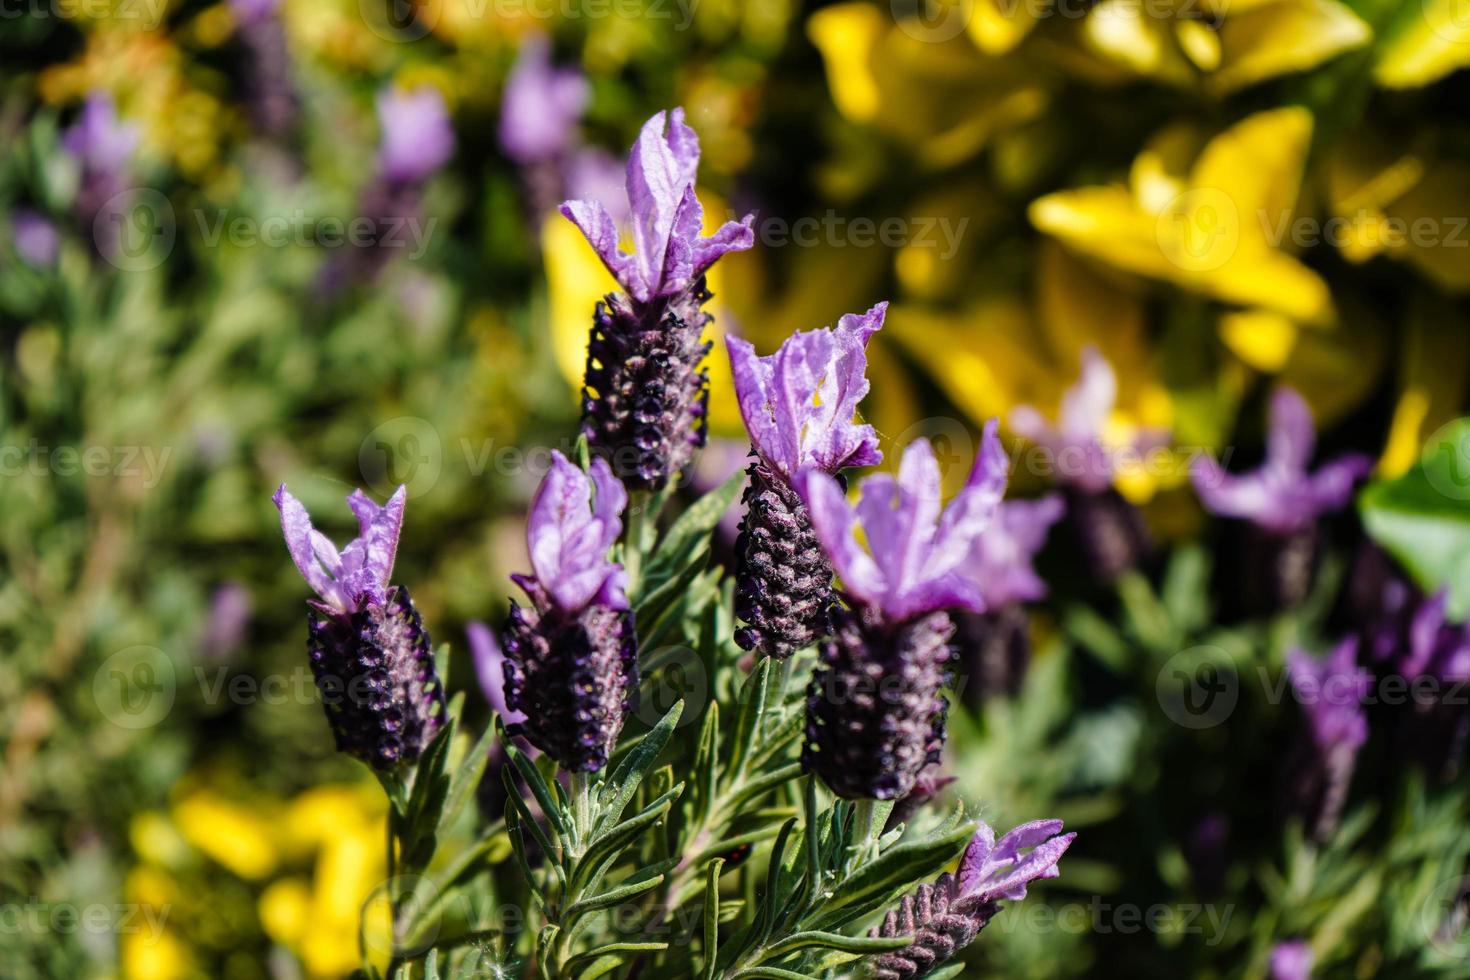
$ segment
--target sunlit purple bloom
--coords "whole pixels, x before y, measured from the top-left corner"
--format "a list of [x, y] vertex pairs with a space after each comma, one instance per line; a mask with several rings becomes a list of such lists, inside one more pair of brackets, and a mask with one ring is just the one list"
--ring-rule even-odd
[[61, 149], [75, 160], [80, 168], [80, 177], [74, 210], [80, 221], [90, 225], [109, 202], [131, 189], [133, 182], [133, 162], [139, 143], [139, 130], [135, 124], [120, 122], [111, 95], [98, 91], [88, 97], [76, 121], [61, 135]]
[[970, 944], [1000, 909], [999, 902], [1024, 900], [1030, 882], [1059, 876], [1058, 863], [1077, 834], [1059, 834], [1064, 824], [1059, 820], [1041, 820], [1019, 826], [996, 841], [994, 831], [981, 820], [974, 838], [961, 859], [957, 874], [946, 873], [933, 883], [920, 886], [913, 895], [904, 897], [898, 909], [889, 912], [881, 926], [872, 930], [870, 936], [889, 938], [909, 935], [913, 941], [905, 948], [871, 957], [868, 962], [869, 975], [879, 980], [918, 980], [949, 960]]
[[1047, 586], [1033, 568], [1033, 559], [1045, 544], [1049, 530], [1063, 515], [1066, 506], [1060, 496], [1051, 494], [1034, 500], [1010, 500], [999, 503], [992, 525], [977, 540], [970, 559], [971, 574], [978, 583], [987, 605], [992, 608], [1004, 605], [1037, 601], [1047, 594]]
[[584, 76], [574, 67], [557, 67], [552, 64], [549, 41], [543, 36], [532, 36], [522, 43], [516, 64], [507, 78], [502, 97], [498, 135], [501, 148], [509, 158], [522, 165], [553, 159], [565, 153], [575, 143], [577, 123], [590, 95], [590, 88]]
[[1288, 771], [1290, 808], [1305, 821], [1309, 834], [1318, 840], [1328, 839], [1335, 828], [1351, 779], [1358, 751], [1368, 738], [1368, 722], [1362, 702], [1373, 686], [1373, 674], [1357, 665], [1358, 639], [1349, 637], [1322, 659], [1297, 649], [1288, 654], [1287, 666], [1290, 683], [1307, 721], [1307, 737]]
[[753, 446], [768, 464], [788, 479], [809, 466], [833, 474], [844, 468], [875, 465], [882, 460], [873, 426], [855, 422], [857, 407], [868, 391], [866, 347], [869, 340], [882, 326], [888, 303], [880, 303], [863, 314], [844, 315], [835, 327], [793, 333], [771, 356], [758, 357], [749, 341], [730, 335], [727, 344], [740, 408]]
[[[841, 581], [844, 593], [891, 623], [901, 623], [935, 610], [960, 609], [983, 612], [987, 601], [968, 562], [980, 536], [991, 524], [1007, 482], [1008, 461], [991, 421], [985, 429], [982, 445], [966, 485], [946, 507], [941, 506], [941, 472], [928, 441], [919, 439], [906, 448], [897, 478], [883, 472], [870, 475], [859, 484], [860, 500], [854, 508], [835, 479], [819, 470], [806, 470], [798, 479], [798, 488], [810, 511], [812, 524]], [[860, 525], [869, 549], [859, 544], [854, 532]]]
[[421, 85], [410, 91], [390, 86], [377, 95], [376, 106], [381, 132], [379, 165], [382, 176], [394, 183], [420, 183], [442, 168], [452, 156], [455, 146], [455, 136], [443, 98], [437, 89], [429, 85]]
[[1216, 515], [1247, 520], [1277, 533], [1287, 533], [1311, 524], [1322, 513], [1340, 509], [1350, 501], [1355, 483], [1371, 471], [1371, 459], [1361, 454], [1347, 454], [1322, 465], [1314, 474], [1307, 470], [1315, 449], [1316, 435], [1310, 408], [1296, 391], [1282, 385], [1272, 395], [1266, 460], [1260, 468], [1248, 474], [1227, 474], [1215, 459], [1201, 458], [1192, 476], [1197, 491], [1206, 508]]
[[562, 204], [562, 213], [576, 224], [621, 286], [639, 304], [649, 304], [660, 298], [671, 298], [689, 289], [716, 259], [729, 252], [749, 249], [753, 243], [752, 214], [739, 222], [727, 222], [710, 237], [701, 237], [703, 211], [694, 190], [700, 152], [697, 134], [685, 123], [682, 107], [656, 114], [644, 126], [629, 157], [626, 176], [626, 195], [632, 215], [633, 254], [620, 251], [618, 229], [602, 202], [578, 200]]
[[20, 258], [33, 268], [42, 269], [51, 267], [55, 264], [59, 250], [60, 238], [57, 230], [53, 224], [36, 212], [28, 209], [19, 209], [12, 213], [11, 224], [14, 247]]
[[522, 736], [570, 770], [591, 772], [604, 767], [637, 693], [638, 673], [636, 642], [622, 568], [607, 557], [620, 532], [627, 494], [603, 459], [593, 460], [590, 476], [555, 451], [552, 464], [533, 501], [528, 520], [527, 542], [534, 574], [511, 576], [530, 599], [526, 608], [514, 603], [503, 636], [506, 709], [521, 714], [521, 722], [507, 726], [511, 734]]
[[443, 689], [436, 676], [430, 639], [405, 587], [390, 584], [404, 512], [406, 489], [402, 487], [381, 507], [358, 490], [346, 499], [359, 523], [359, 535], [340, 551], [327, 537], [313, 528], [305, 508], [282, 485], [272, 497], [280, 512], [286, 545], [296, 566], [320, 600], [308, 600], [308, 650], [313, 671], [339, 749], [383, 771], [414, 762], [442, 726], [446, 712]]
[[1270, 955], [1270, 964], [1272, 980], [1310, 980], [1315, 959], [1309, 943], [1297, 940], [1276, 944]]

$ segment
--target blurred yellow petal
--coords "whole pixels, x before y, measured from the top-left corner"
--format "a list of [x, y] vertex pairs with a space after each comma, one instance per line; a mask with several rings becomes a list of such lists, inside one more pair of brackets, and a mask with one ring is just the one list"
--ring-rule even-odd
[[200, 790], [180, 800], [173, 808], [173, 818], [181, 833], [198, 849], [239, 877], [257, 880], [268, 875], [277, 867], [278, 857], [275, 841], [279, 828], [270, 814], [252, 809], [207, 790]]
[[272, 882], [261, 895], [258, 901], [258, 915], [266, 934], [274, 941], [288, 948], [296, 949], [302, 937], [311, 927], [310, 904], [310, 890], [306, 882], [299, 878], [291, 877]]
[[1435, 430], [1463, 413], [1470, 384], [1470, 328], [1451, 300], [1433, 297], [1419, 302], [1402, 334], [1399, 346], [1399, 385], [1401, 393], [1379, 469], [1386, 476], [1400, 475], [1417, 461], [1423, 444]]
[[974, 0], [967, 25], [968, 33], [978, 48], [989, 55], [996, 56], [1009, 52], [1035, 28], [1038, 15], [1045, 13], [1049, 0]]
[[618, 289], [616, 283], [577, 228], [558, 214], [545, 220], [541, 228], [543, 254], [547, 281], [551, 347], [556, 363], [572, 392], [579, 392], [584, 377], [589, 332], [596, 303], [607, 293]]
[[1196, 19], [1186, 18], [1177, 22], [1175, 26], [1175, 36], [1180, 47], [1197, 69], [1204, 72], [1213, 72], [1219, 67], [1222, 57], [1222, 49], [1219, 34], [1209, 26]]
[[1424, 439], [1424, 421], [1430, 408], [1430, 399], [1422, 388], [1409, 388], [1402, 393], [1394, 411], [1387, 440], [1377, 466], [1378, 475], [1386, 479], [1393, 479], [1403, 475], [1419, 460]]
[[1223, 55], [1222, 67], [1210, 77], [1210, 85], [1216, 92], [1226, 93], [1281, 75], [1310, 69], [1343, 52], [1363, 46], [1372, 40], [1372, 29], [1347, 7], [1333, 0], [1282, 0], [1250, 11], [1230, 10], [1220, 28], [1219, 35]]
[[1465, 0], [1423, 0], [1422, 9], [1413, 16], [1402, 18], [1401, 27], [1384, 45], [1374, 74], [1380, 83], [1391, 88], [1406, 88], [1426, 85], [1470, 64], [1470, 13]]
[[1130, 190], [1142, 210], [1153, 216], [1162, 213], [1177, 196], [1187, 190], [1190, 169], [1204, 142], [1204, 135], [1192, 125], [1172, 125], [1161, 130], [1150, 138], [1131, 166], [1129, 176]]
[[137, 931], [125, 932], [120, 938], [122, 974], [126, 980], [181, 980], [195, 975], [189, 950], [181, 941], [166, 931], [155, 931], [146, 927]]
[[887, 25], [882, 11], [866, 3], [845, 3], [824, 8], [812, 14], [808, 21], [808, 37], [823, 57], [834, 102], [840, 111], [850, 119], [860, 122], [871, 120], [878, 112], [880, 97], [877, 82], [870, 66], [873, 50]]
[[1152, 16], [1145, 8], [1150, 6], [1127, 0], [1103, 0], [1088, 15], [1085, 22], [1085, 38], [1094, 50], [1140, 74], [1184, 81], [1190, 77], [1188, 67], [1176, 51], [1169, 36], [1170, 18]]
[[1191, 172], [1192, 187], [1225, 192], [1236, 210], [1241, 226], [1240, 239], [1244, 248], [1268, 248], [1268, 228], [1282, 216], [1289, 216], [1298, 196], [1313, 129], [1312, 113], [1301, 107], [1285, 107], [1253, 114], [1207, 142]]
[[1166, 259], [1157, 237], [1154, 220], [1143, 213], [1125, 188], [1119, 185], [1061, 191], [1047, 195], [1032, 202], [1027, 212], [1033, 225], [1080, 252], [1127, 271], [1159, 278], [1169, 278], [1179, 270]]
[[381, 793], [375, 784], [330, 784], [311, 788], [294, 797], [287, 806], [284, 823], [286, 830], [285, 837], [302, 850], [312, 850], [332, 840], [345, 829], [359, 827], [380, 818], [385, 810]]
[[1292, 320], [1269, 310], [1254, 309], [1223, 314], [1220, 320], [1220, 332], [1222, 340], [1229, 349], [1244, 362], [1257, 370], [1270, 374], [1279, 373], [1288, 362], [1297, 339], [1298, 327]]
[[1460, 162], [1441, 162], [1429, 166], [1423, 178], [1396, 200], [1388, 210], [1395, 223], [1389, 253], [1411, 262], [1442, 288], [1456, 292], [1470, 292], [1470, 167]]
[[135, 815], [129, 826], [129, 840], [135, 853], [145, 861], [166, 868], [177, 868], [187, 861], [191, 852], [188, 843], [164, 814], [154, 811], [146, 811]]

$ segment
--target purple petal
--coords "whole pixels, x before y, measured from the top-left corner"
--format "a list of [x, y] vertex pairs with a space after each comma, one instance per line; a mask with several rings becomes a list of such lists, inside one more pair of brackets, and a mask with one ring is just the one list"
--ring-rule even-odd
[[594, 600], [616, 608], [627, 608], [621, 567], [607, 560], [607, 552], [621, 530], [620, 515], [628, 497], [604, 460], [593, 465], [591, 478], [557, 451], [552, 452], [552, 465], [533, 499], [527, 523], [527, 543], [536, 580], [562, 610], [576, 613]]
[[[664, 134], [668, 113], [659, 112], [645, 123], [632, 149], [627, 166], [627, 192], [632, 214], [637, 276], [630, 292], [638, 302], [648, 302], [659, 291], [666, 252], [675, 218], [686, 189], [692, 184], [698, 159], [698, 141], [682, 122], [682, 110], [675, 109], [673, 129], [679, 132], [673, 140], [683, 149], [683, 158], [677, 155]], [[692, 143], [694, 156], [689, 157], [689, 147]]]
[[829, 356], [819, 393], [821, 423], [815, 427], [810, 440], [812, 458], [822, 469], [832, 472], [848, 467], [875, 465], [883, 458], [877, 447], [877, 435], [872, 426], [855, 424], [853, 420], [859, 405], [868, 392], [866, 347], [872, 335], [882, 327], [888, 303], [882, 302], [860, 315], [848, 314], [840, 318], [833, 333], [835, 357]]
[[695, 274], [694, 266], [695, 250], [703, 220], [703, 212], [692, 183], [686, 186], [675, 212], [667, 241], [662, 270], [658, 278], [658, 292], [665, 295], [681, 292], [688, 288]]
[[724, 222], [710, 237], [693, 239], [693, 249], [691, 279], [703, 274], [715, 261], [727, 253], [749, 250], [754, 244], [753, 222], [755, 214], [748, 214], [739, 221]]
[[637, 271], [633, 258], [620, 250], [618, 228], [603, 205], [594, 201], [567, 201], [560, 206], [561, 213], [575, 224], [583, 234], [607, 269], [630, 293], [634, 292], [633, 284]]
[[514, 67], [507, 78], [501, 102], [501, 114], [498, 132], [499, 143], [508, 157], [523, 165], [554, 159], [569, 149], [575, 139], [577, 122], [590, 95], [588, 81], [574, 68], [558, 68], [552, 65], [550, 45], [546, 37], [538, 35], [526, 40], [522, 45]]
[[[1058, 835], [1064, 826], [1057, 820], [1043, 820], [1021, 825], [1008, 833], [997, 843], [992, 829], [982, 821], [978, 826], [976, 834], [961, 861], [958, 877], [961, 895], [982, 896], [986, 901], [1023, 899], [1030, 881], [1058, 876], [1057, 863], [1075, 838], [1075, 834]], [[1020, 851], [1030, 848], [1024, 855]]]
[[447, 108], [439, 91], [430, 85], [422, 85], [409, 92], [388, 86], [377, 96], [377, 109], [381, 132], [379, 167], [384, 177], [393, 182], [410, 183], [425, 180], [447, 163], [454, 151], [455, 139]]
[[861, 601], [877, 604], [884, 592], [884, 579], [876, 564], [857, 542], [854, 535], [856, 516], [835, 479], [826, 473], [814, 469], [800, 472], [795, 479], [795, 486], [807, 506], [814, 531], [848, 593]]
[[1290, 941], [1276, 945], [1270, 955], [1271, 980], [1309, 980], [1315, 962], [1315, 958], [1310, 946], [1304, 941]]
[[281, 515], [283, 535], [293, 561], [311, 589], [331, 607], [344, 612], [353, 611], [353, 607], [341, 588], [323, 565], [322, 557], [326, 558], [329, 567], [341, 566], [334, 547], [312, 527], [309, 516], [303, 505], [281, 484], [272, 498]]
[[1270, 423], [1267, 439], [1267, 454], [1270, 464], [1287, 472], [1304, 473], [1315, 450], [1316, 434], [1311, 409], [1297, 391], [1287, 386], [1280, 386], [1273, 393], [1269, 409]]
[[1356, 484], [1369, 475], [1374, 465], [1370, 457], [1360, 454], [1347, 454], [1324, 464], [1309, 478], [1309, 494], [1315, 513], [1324, 513], [1341, 509], [1351, 501]]
[[[342, 585], [348, 596], [376, 605], [385, 601], [395, 559], [406, 502], [406, 488], [402, 485], [382, 508], [377, 507], [359, 490], [347, 499], [362, 525], [360, 536], [348, 546], [354, 554], [353, 569], [343, 578]], [[344, 567], [348, 563], [344, 551]]]
[[976, 832], [961, 859], [958, 874], [958, 878], [962, 894], [972, 893], [979, 887], [984, 871], [996, 843], [994, 830], [982, 819], [977, 825]]
[[1270, 511], [1273, 501], [1272, 484], [1266, 474], [1259, 472], [1242, 475], [1228, 474], [1214, 458], [1200, 457], [1192, 471], [1191, 478], [1197, 493], [1206, 509], [1217, 516], [1247, 519], [1262, 517]]
[[749, 342], [732, 334], [727, 336], [726, 341], [739, 407], [752, 445], [766, 459], [784, 468], [792, 462], [779, 445], [779, 434], [771, 410], [772, 368], [768, 359], [761, 359]]
[[966, 485], [945, 510], [925, 570], [926, 576], [937, 577], [948, 574], [970, 558], [980, 537], [989, 527], [1004, 493], [1008, 478], [1009, 460], [997, 435], [997, 422], [993, 418], [985, 426], [981, 447]]
[[1107, 361], [1094, 346], [1090, 345], [1083, 350], [1081, 372], [1078, 382], [1063, 395], [1059, 418], [1061, 433], [1073, 440], [1095, 438], [1101, 431], [1116, 402], [1117, 384], [1115, 373]]

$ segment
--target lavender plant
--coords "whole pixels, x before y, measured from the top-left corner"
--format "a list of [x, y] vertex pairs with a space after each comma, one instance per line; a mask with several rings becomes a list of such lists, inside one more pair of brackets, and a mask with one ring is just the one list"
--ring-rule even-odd
[[[884, 306], [792, 338], [768, 359], [736, 339], [729, 348], [754, 451], [741, 557], [735, 576], [710, 563], [712, 534], [741, 487], [740, 474], [666, 519], [671, 493], [629, 494], [623, 483], [655, 492], [688, 464], [700, 430], [703, 270], [723, 252], [749, 243], [744, 224], [699, 241], [693, 136], [677, 110], [645, 126], [628, 169], [638, 253], [624, 256], [604, 211], [587, 203], [566, 206], [629, 291], [600, 304], [592, 339], [583, 435], [574, 460], [555, 452], [526, 520], [531, 573], [512, 576], [527, 600], [513, 605], [499, 640], [481, 626], [470, 636], [477, 677], [501, 716], [471, 737], [460, 695], [446, 704], [438, 678], [447, 675], [447, 650], [432, 655], [426, 630], [405, 589], [390, 582], [406, 498], [402, 488], [381, 508], [359, 491], [348, 498], [361, 533], [339, 552], [283, 486], [275, 495], [290, 555], [312, 589], [308, 650], [339, 747], [374, 767], [390, 797], [387, 898], [393, 918], [387, 977], [592, 976], [725, 978], [953, 975], [946, 965], [1027, 882], [1051, 876], [1074, 835], [1059, 836], [1060, 820], [1024, 825], [999, 840], [960, 805], [945, 815], [927, 801], [941, 755], [952, 610], [982, 611], [995, 559], [977, 551], [1005, 490], [1007, 461], [991, 423], [967, 486], [941, 509], [939, 466], [927, 441], [907, 446], [898, 477], [868, 476], [854, 511], [833, 474], [880, 460], [875, 430], [854, 420], [865, 391], [866, 340], [882, 325]], [[660, 717], [638, 711], [641, 681], [683, 650], [710, 679], [710, 698], [672, 704]], [[463, 892], [482, 896], [481, 914], [445, 934], [442, 908]], [[469, 798], [492, 799], [503, 815], [485, 828], [470, 817]], [[614, 461], [629, 438], [637, 463], [619, 481]], [[644, 397], [655, 374], [662, 402], [629, 405], [622, 389]], [[529, 910], [516, 925], [488, 925], [505, 906]], [[515, 857], [511, 869], [494, 869], [487, 856], [503, 846]], [[684, 724], [697, 724], [697, 739], [674, 738]], [[767, 654], [742, 667], [743, 647]], [[872, 554], [852, 535], [860, 522]]]

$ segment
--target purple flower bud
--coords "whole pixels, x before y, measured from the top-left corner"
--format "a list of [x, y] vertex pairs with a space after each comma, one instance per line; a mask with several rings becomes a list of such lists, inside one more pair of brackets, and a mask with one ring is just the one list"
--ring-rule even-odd
[[747, 341], [731, 336], [727, 342], [739, 401], [756, 458], [749, 467], [750, 480], [743, 497], [746, 509], [737, 546], [737, 615], [746, 625], [735, 634], [742, 648], [782, 658], [815, 642], [825, 631], [831, 592], [832, 569], [821, 550], [804, 504], [790, 483], [795, 474], [810, 467], [833, 475], [845, 467], [877, 464], [881, 459], [875, 430], [854, 420], [858, 405], [869, 389], [865, 374], [867, 341], [881, 327], [887, 304], [879, 304], [863, 315], [842, 316], [836, 327], [798, 333], [787, 339], [775, 354], [761, 359]]
[[390, 183], [417, 184], [425, 181], [446, 164], [454, 152], [455, 137], [443, 98], [438, 90], [428, 85], [422, 85], [409, 92], [390, 86], [377, 95], [376, 107], [381, 130], [379, 165], [381, 175]]
[[699, 237], [704, 214], [693, 189], [700, 151], [697, 136], [684, 122], [682, 109], [657, 114], [645, 124], [628, 160], [626, 185], [636, 251], [630, 255], [619, 250], [617, 225], [601, 202], [568, 201], [560, 211], [578, 226], [627, 294], [611, 294], [597, 306], [589, 347], [581, 429], [598, 455], [614, 460], [626, 484], [636, 489], [659, 488], [684, 469], [705, 441], [709, 375], [699, 366], [710, 346], [700, 339], [709, 317], [701, 308], [709, 298], [703, 273], [723, 254], [752, 246], [751, 215], [741, 223], [728, 222], [709, 238]]
[[1254, 472], [1239, 475], [1227, 474], [1215, 459], [1202, 458], [1191, 476], [1204, 507], [1216, 515], [1246, 520], [1281, 536], [1308, 527], [1323, 513], [1342, 508], [1351, 498], [1354, 484], [1367, 475], [1372, 466], [1370, 458], [1357, 454], [1344, 455], [1309, 473], [1307, 468], [1314, 452], [1316, 435], [1310, 409], [1298, 393], [1284, 385], [1274, 392], [1271, 403], [1266, 462]]
[[1307, 720], [1307, 731], [1287, 772], [1289, 810], [1303, 819], [1308, 834], [1317, 840], [1327, 840], [1335, 829], [1351, 779], [1358, 750], [1368, 738], [1368, 722], [1361, 702], [1371, 689], [1374, 677], [1356, 663], [1358, 643], [1355, 637], [1343, 641], [1327, 656], [1319, 659], [1297, 649], [1288, 654], [1287, 666], [1290, 681]]
[[1310, 980], [1315, 958], [1310, 946], [1304, 941], [1297, 940], [1276, 944], [1270, 955], [1271, 980]]
[[556, 68], [551, 61], [550, 45], [546, 37], [537, 35], [527, 39], [522, 45], [515, 64], [506, 81], [502, 97], [498, 137], [501, 148], [510, 159], [524, 166], [555, 159], [563, 155], [575, 142], [577, 123], [590, 95], [590, 88], [585, 77], [575, 68]]
[[[941, 508], [941, 472], [928, 441], [920, 439], [906, 448], [897, 479], [886, 473], [874, 473], [861, 482], [859, 503], [852, 507], [835, 478], [817, 469], [798, 474], [796, 485], [809, 509], [812, 525], [842, 583], [842, 590], [853, 602], [872, 609], [871, 619], [898, 625], [937, 610], [962, 609], [979, 612], [986, 608], [986, 599], [970, 559], [980, 537], [991, 524], [1006, 485], [1008, 461], [995, 432], [994, 419], [985, 428], [983, 442], [966, 485], [947, 507]], [[854, 533], [860, 524], [870, 550], [863, 550]]]
[[140, 139], [136, 125], [122, 122], [118, 119], [112, 97], [104, 92], [94, 92], [87, 99], [75, 123], [62, 134], [60, 143], [62, 150], [74, 159], [80, 167], [80, 180], [74, 210], [79, 220], [89, 227], [108, 202], [131, 188], [133, 181], [133, 161]]
[[868, 975], [878, 980], [917, 980], [951, 959], [970, 943], [998, 912], [1000, 902], [1024, 900], [1029, 882], [1059, 876], [1058, 862], [1077, 835], [1073, 833], [1057, 836], [1063, 827], [1061, 820], [1046, 820], [1023, 824], [996, 841], [994, 831], [982, 821], [955, 874], [946, 873], [931, 884], [924, 884], [885, 917], [884, 923], [869, 934], [878, 938], [913, 937], [908, 947], [868, 958]]
[[528, 545], [534, 574], [512, 576], [530, 599], [527, 608], [514, 604], [503, 635], [506, 708], [525, 717], [508, 728], [570, 770], [592, 772], [605, 766], [627, 715], [637, 697], [638, 673], [636, 638], [626, 596], [624, 570], [606, 556], [621, 532], [621, 514], [628, 496], [603, 459], [594, 460], [590, 476], [554, 451], [552, 466], [535, 497], [528, 520]]
[[36, 269], [50, 268], [55, 264], [59, 250], [60, 240], [57, 230], [53, 224], [36, 212], [28, 209], [18, 209], [12, 213], [11, 220], [12, 240], [17, 254], [26, 263]]
[[405, 588], [389, 584], [406, 502], [406, 489], [401, 487], [382, 508], [357, 489], [347, 500], [359, 523], [359, 535], [341, 551], [312, 526], [305, 508], [282, 485], [272, 497], [280, 512], [286, 545], [301, 574], [320, 598], [308, 601], [308, 653], [338, 748], [383, 771], [415, 762], [443, 724], [446, 712], [443, 691], [435, 672], [430, 638]]

